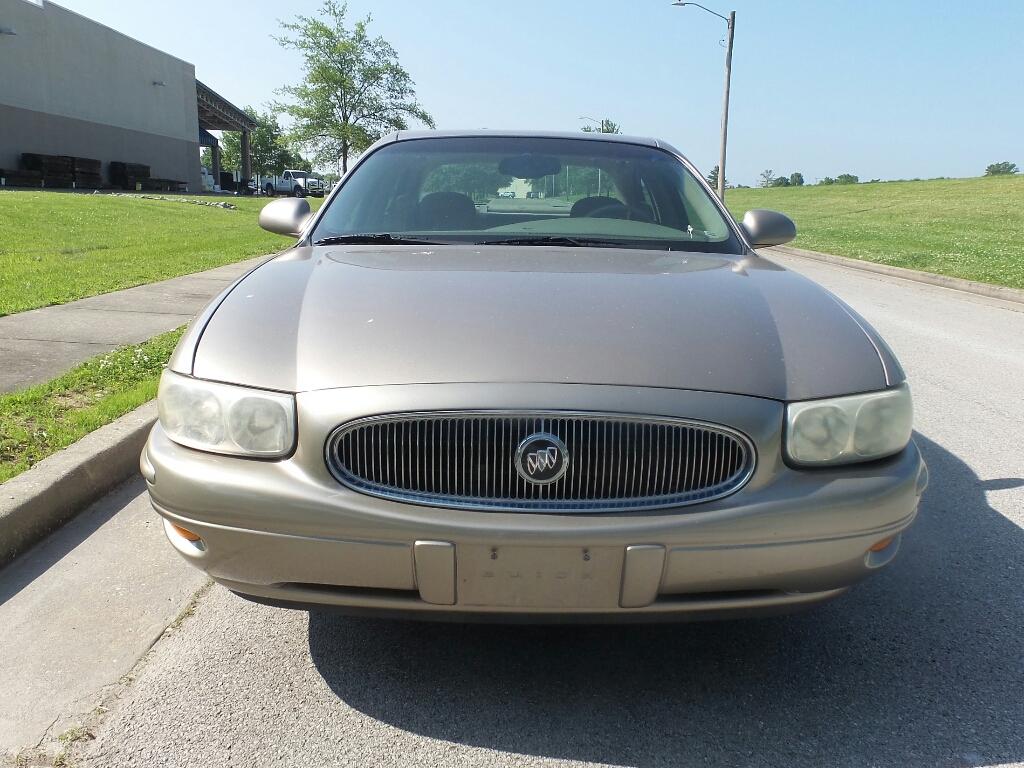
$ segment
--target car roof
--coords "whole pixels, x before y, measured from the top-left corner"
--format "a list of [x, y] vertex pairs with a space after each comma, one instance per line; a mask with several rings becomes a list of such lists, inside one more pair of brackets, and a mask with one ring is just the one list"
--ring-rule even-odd
[[401, 141], [430, 138], [503, 137], [578, 139], [632, 144], [669, 149], [675, 151], [670, 145], [654, 138], [595, 132], [573, 131], [535, 131], [496, 129], [479, 129], [457, 130], [447, 129], [445, 130], [403, 130], [392, 134], [384, 140]]

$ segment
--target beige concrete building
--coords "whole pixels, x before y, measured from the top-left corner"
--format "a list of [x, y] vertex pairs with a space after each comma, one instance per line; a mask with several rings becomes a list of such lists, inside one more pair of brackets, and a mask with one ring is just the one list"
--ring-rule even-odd
[[243, 149], [247, 149], [248, 133], [254, 126], [245, 114], [205, 86], [197, 86], [194, 66], [46, 0], [0, 0], [0, 168], [17, 168], [22, 153], [78, 156], [102, 160], [105, 178], [110, 161], [149, 165], [153, 177], [186, 181], [191, 191], [200, 191], [199, 130], [243, 130]]

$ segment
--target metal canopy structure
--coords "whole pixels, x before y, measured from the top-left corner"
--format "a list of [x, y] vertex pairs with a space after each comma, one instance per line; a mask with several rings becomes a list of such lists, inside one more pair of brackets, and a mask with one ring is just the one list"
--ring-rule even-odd
[[217, 138], [203, 128], [198, 128], [198, 140], [201, 147], [207, 147], [212, 148], [218, 144]]
[[209, 130], [221, 130], [245, 132], [253, 130], [256, 126], [255, 122], [242, 110], [235, 106], [197, 79], [196, 83], [199, 120], [200, 127]]
[[[252, 177], [250, 142], [250, 133], [256, 126], [255, 121], [246, 113], [225, 99], [203, 83], [197, 80], [196, 84], [199, 128], [204, 131], [214, 130], [227, 131], [236, 131], [241, 133], [242, 175], [245, 180]], [[212, 146], [214, 183], [219, 183], [220, 165], [220, 149], [218, 143]]]

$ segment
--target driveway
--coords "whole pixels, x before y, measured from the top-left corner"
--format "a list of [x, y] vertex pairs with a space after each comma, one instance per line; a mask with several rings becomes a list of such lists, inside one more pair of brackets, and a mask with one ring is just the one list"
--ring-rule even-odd
[[1024, 462], [1020, 456], [1024, 415], [1024, 307], [790, 257], [772, 257], [827, 285], [869, 319], [887, 337], [908, 370], [916, 400], [918, 440], [932, 473], [920, 515], [893, 567], [812, 613], [766, 620], [639, 627], [527, 627], [438, 625], [313, 615], [253, 605], [217, 587], [202, 596], [192, 616], [158, 643], [84, 751], [83, 765], [151, 766], [465, 765], [784, 766], [951, 766], [1024, 764]]

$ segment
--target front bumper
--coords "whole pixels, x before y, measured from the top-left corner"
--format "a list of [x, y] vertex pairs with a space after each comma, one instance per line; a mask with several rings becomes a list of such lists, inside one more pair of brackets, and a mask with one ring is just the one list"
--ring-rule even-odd
[[[913, 442], [899, 455], [866, 465], [808, 471], [789, 469], [779, 455], [782, 407], [771, 401], [720, 394], [565, 385], [461, 385], [457, 387], [388, 387], [303, 394], [298, 397], [300, 442], [292, 458], [274, 463], [201, 453], [172, 443], [157, 424], [141, 457], [154, 508], [164, 519], [169, 540], [186, 559], [238, 593], [273, 603], [333, 606], [356, 611], [448, 617], [615, 620], [741, 615], [793, 609], [832, 597], [893, 560], [927, 483], [927, 471]], [[531, 514], [430, 508], [369, 497], [339, 485], [323, 466], [323, 442], [332, 428], [357, 415], [417, 408], [492, 407], [499, 396], [506, 407], [578, 408], [584, 390], [592, 409], [666, 415], [696, 416], [740, 429], [754, 440], [760, 460], [749, 485], [730, 497], [692, 507], [625, 514]], [[190, 542], [172, 524], [196, 533], [203, 541]], [[870, 548], [892, 536], [892, 542], [877, 552]]]

